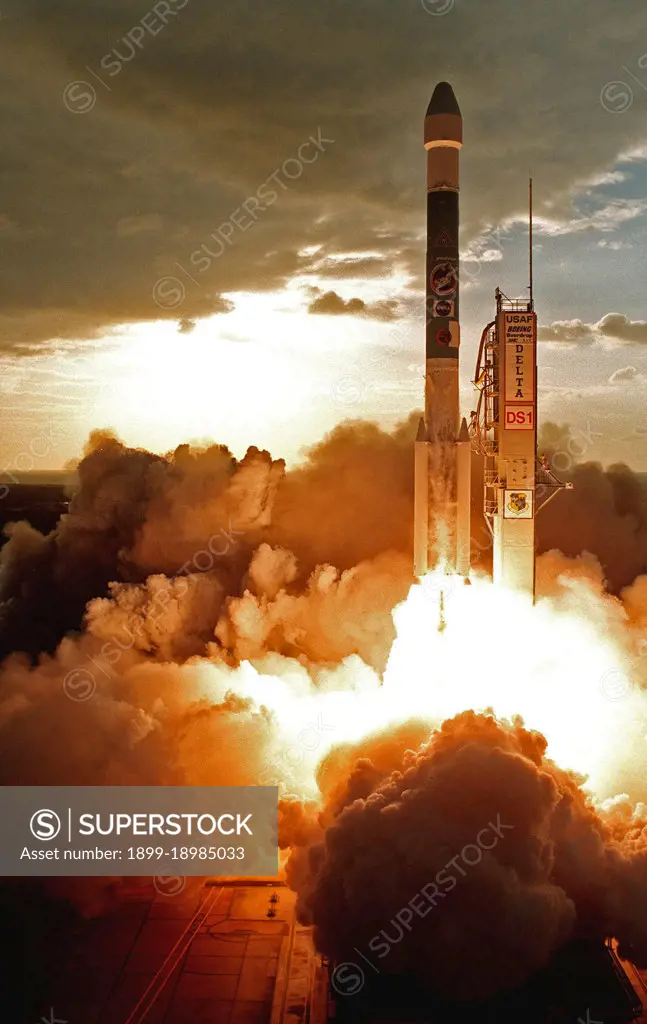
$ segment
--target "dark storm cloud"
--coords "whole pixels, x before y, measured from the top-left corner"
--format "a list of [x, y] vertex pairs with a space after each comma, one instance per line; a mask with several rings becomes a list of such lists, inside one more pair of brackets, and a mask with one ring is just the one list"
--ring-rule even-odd
[[[642, 142], [641, 96], [619, 117], [603, 87], [639, 59], [643, 12], [630, 0], [532, 4], [465, 0], [442, 17], [432, 17], [417, 0], [296, 3], [292, 0], [219, 4], [174, 0], [155, 4], [101, 0], [32, 0], [2, 21], [3, 215], [0, 219], [3, 271], [0, 335], [6, 348], [54, 337], [89, 337], [119, 323], [164, 316], [194, 319], [217, 310], [224, 292], [274, 288], [336, 254], [370, 252], [417, 270], [422, 246], [424, 159], [420, 135], [425, 102], [436, 78], [451, 77], [466, 114], [463, 215], [467, 242], [481, 228], [522, 212], [525, 202], [525, 168], [532, 163], [550, 219], [569, 218], [569, 198], [575, 184], [609, 168], [617, 154]], [[219, 236], [224, 224], [227, 240], [222, 255], [197, 269], [190, 256]], [[277, 198], [245, 210], [264, 184]], [[174, 281], [152, 297], [156, 281], [170, 278]], [[300, 148], [322, 137], [331, 141], [320, 148]], [[302, 255], [307, 246], [321, 246], [315, 257]]]

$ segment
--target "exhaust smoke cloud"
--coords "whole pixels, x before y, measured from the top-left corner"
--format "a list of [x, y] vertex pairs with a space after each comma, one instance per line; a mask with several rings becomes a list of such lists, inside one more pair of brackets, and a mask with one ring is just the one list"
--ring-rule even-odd
[[[390, 434], [368, 423], [343, 424], [314, 448], [296, 470], [254, 447], [239, 461], [220, 445], [196, 450], [184, 445], [166, 457], [128, 448], [108, 432], [93, 433], [79, 468], [79, 487], [54, 533], [44, 537], [24, 522], [10, 526], [0, 565], [0, 782], [4, 784], [279, 784], [281, 835], [288, 879], [298, 892], [301, 918], [314, 924], [320, 950], [342, 958], [350, 943], [363, 950], [386, 929], [383, 970], [421, 972], [425, 949], [444, 947], [434, 980], [450, 994], [475, 941], [490, 951], [469, 977], [470, 991], [480, 995], [523, 978], [571, 934], [613, 934], [637, 957], [647, 956], [644, 827], [647, 714], [647, 505], [639, 479], [625, 467], [577, 466], [574, 490], [557, 498], [539, 521], [538, 602], [534, 608], [475, 573], [471, 588], [437, 571], [415, 584], [411, 573], [414, 418]], [[422, 917], [420, 891], [469, 843], [483, 855]], [[474, 838], [498, 816], [511, 826], [488, 851]]]

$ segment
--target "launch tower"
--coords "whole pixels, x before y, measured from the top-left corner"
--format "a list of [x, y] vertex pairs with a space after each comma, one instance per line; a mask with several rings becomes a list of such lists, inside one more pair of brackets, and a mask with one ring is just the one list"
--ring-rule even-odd
[[477, 409], [472, 415], [471, 433], [475, 448], [483, 458], [484, 489], [483, 508], [486, 523], [493, 536], [493, 582], [525, 592], [535, 599], [536, 515], [560, 490], [573, 485], [563, 484], [537, 456], [537, 361], [536, 354], [537, 320], [531, 291], [530, 301], [512, 301], [496, 288], [496, 317], [483, 331], [478, 354], [474, 381], [479, 393]]

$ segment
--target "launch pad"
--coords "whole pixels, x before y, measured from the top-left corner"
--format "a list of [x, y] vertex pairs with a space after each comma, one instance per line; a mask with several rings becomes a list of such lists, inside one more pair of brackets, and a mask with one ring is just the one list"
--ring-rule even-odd
[[647, 1024], [647, 1016], [637, 992], [647, 993], [646, 972], [620, 961], [611, 943], [573, 943], [557, 953], [549, 965], [517, 988], [483, 1002], [460, 1005], [448, 1003], [410, 977], [375, 971], [354, 951], [355, 961], [336, 965], [317, 954], [311, 927], [298, 924], [295, 913], [296, 894], [279, 880], [214, 879], [199, 888], [172, 896], [135, 891], [111, 913], [78, 922], [69, 937], [59, 936], [66, 953], [46, 994], [62, 1019], [90, 1024], [267, 1024], [462, 1024], [479, 1020], [500, 1024], [573, 1024], [600, 1021], [606, 1024]]

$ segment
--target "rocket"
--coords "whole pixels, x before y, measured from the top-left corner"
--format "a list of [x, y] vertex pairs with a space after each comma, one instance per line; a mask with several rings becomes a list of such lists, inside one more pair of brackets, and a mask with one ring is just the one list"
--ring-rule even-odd
[[463, 139], [462, 116], [451, 85], [441, 81], [433, 92], [424, 121], [424, 144], [427, 156], [426, 344], [425, 394], [424, 413], [419, 425], [415, 448], [414, 571], [419, 577], [428, 571], [433, 551], [448, 570], [468, 576], [470, 559], [471, 440], [465, 419], [459, 423], [459, 362], [460, 340], [459, 299], [459, 155]]

